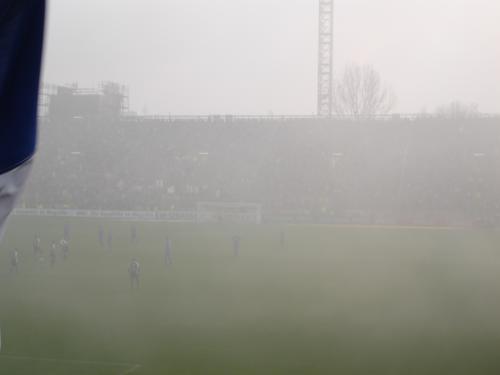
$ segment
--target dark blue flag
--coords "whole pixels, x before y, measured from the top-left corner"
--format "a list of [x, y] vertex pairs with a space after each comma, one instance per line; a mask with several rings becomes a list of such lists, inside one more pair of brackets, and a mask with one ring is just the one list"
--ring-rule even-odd
[[31, 158], [35, 151], [38, 96], [44, 27], [45, 9], [45, 0], [0, 0], [0, 174], [15, 168]]

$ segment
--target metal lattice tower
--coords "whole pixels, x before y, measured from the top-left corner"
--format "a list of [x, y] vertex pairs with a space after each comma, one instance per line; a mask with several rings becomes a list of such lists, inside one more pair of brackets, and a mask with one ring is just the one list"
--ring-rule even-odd
[[334, 0], [319, 0], [319, 35], [318, 64], [318, 92], [317, 103], [318, 107], [317, 114], [322, 117], [331, 117], [332, 113], [333, 87], [333, 41], [334, 19]]

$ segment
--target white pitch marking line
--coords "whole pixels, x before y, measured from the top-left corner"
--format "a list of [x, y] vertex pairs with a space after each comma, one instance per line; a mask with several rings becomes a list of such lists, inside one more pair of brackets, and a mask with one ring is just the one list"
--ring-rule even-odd
[[119, 375], [128, 375], [133, 373], [141, 367], [141, 365], [135, 365], [129, 369], [121, 374]]
[[73, 364], [90, 365], [95, 365], [117, 367], [127, 367], [130, 369], [123, 374], [129, 374], [133, 371], [135, 371], [142, 366], [141, 365], [121, 362], [108, 362], [96, 361], [76, 360], [72, 360], [49, 358], [35, 357], [23, 356], [8, 354], [0, 354], [0, 359], [3, 358], [18, 360], [40, 361], [47, 362], [53, 362]]

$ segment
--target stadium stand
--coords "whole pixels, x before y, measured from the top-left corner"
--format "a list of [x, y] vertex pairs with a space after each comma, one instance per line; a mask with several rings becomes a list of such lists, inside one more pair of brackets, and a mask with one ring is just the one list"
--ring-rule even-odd
[[499, 222], [500, 204], [497, 196], [500, 189], [500, 122], [498, 118], [452, 119], [439, 118], [370, 120], [360, 121], [291, 118], [278, 121], [274, 119], [235, 119], [223, 117], [199, 120], [194, 118], [171, 120], [148, 118], [91, 118], [79, 117], [59, 119], [47, 117], [42, 120], [40, 140], [41, 145], [30, 187], [24, 197], [24, 207], [130, 210], [182, 210], [194, 208], [199, 201], [254, 202], [263, 204], [264, 212], [270, 215], [310, 215], [316, 221], [325, 221], [384, 224], [389, 223], [443, 225], [493, 224]]

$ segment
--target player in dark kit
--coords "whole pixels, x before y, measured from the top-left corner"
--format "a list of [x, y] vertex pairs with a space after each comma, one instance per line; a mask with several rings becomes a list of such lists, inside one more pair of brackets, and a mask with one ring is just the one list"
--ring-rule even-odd
[[134, 286], [138, 288], [139, 286], [140, 266], [139, 262], [135, 259], [132, 259], [132, 260], [129, 266], [128, 273], [129, 271], [130, 282], [131, 288], [134, 288]]
[[64, 228], [64, 240], [69, 241], [70, 237], [70, 225], [69, 223], [65, 223]]
[[51, 248], [49, 254], [50, 266], [53, 267], [55, 266], [56, 260], [56, 247], [55, 242], [52, 242]]
[[13, 250], [11, 254], [10, 267], [10, 272], [18, 272], [19, 258], [19, 253], [17, 249], [17, 248]]
[[232, 237], [233, 249], [233, 255], [236, 257], [238, 257], [240, 252], [240, 236], [236, 235]]
[[104, 230], [102, 226], [103, 225], [99, 225], [98, 236], [99, 243], [102, 248], [104, 245]]
[[7, 219], [13, 209], [25, 183], [31, 167], [31, 161], [35, 153], [38, 97], [44, 28], [45, 0], [0, 0], [0, 239], [1, 239]]
[[108, 250], [112, 250], [112, 243], [113, 241], [112, 232], [110, 229], [107, 236], [107, 244]]
[[172, 247], [172, 243], [169, 237], [166, 238], [165, 249], [165, 260], [164, 258], [165, 264], [166, 266], [171, 265], [172, 265], [172, 253], [171, 255]]
[[130, 232], [131, 238], [131, 244], [135, 244], [137, 240], [137, 232], [135, 224], [131, 224]]
[[41, 249], [41, 241], [39, 235], [35, 235], [33, 243], [33, 251], [36, 258], [40, 258], [42, 252]]
[[285, 234], [283, 230], [281, 230], [280, 233], [280, 244], [281, 248], [285, 248], [286, 245]]
[[67, 259], [69, 255], [69, 244], [67, 240], [63, 238], [60, 242], [60, 246], [62, 254], [63, 260], [67, 260]]

